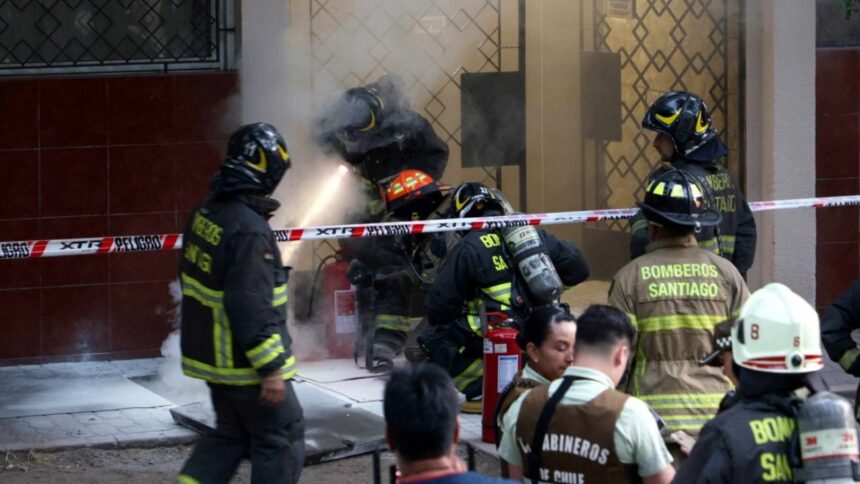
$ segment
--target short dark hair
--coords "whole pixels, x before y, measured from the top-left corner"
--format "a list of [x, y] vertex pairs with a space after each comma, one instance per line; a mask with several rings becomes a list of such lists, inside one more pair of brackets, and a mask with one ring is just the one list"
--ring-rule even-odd
[[581, 348], [592, 348], [600, 350], [607, 350], [620, 342], [632, 346], [636, 331], [629, 318], [625, 313], [614, 307], [606, 305], [591, 305], [577, 318], [577, 335], [575, 348], [578, 352]]
[[525, 352], [527, 343], [532, 343], [538, 347], [542, 345], [549, 335], [552, 323], [556, 323], [568, 321], [576, 321], [573, 315], [569, 312], [567, 308], [554, 305], [549, 305], [537, 309], [533, 311], [524, 324], [522, 330], [517, 334], [516, 341], [520, 348]]
[[383, 406], [388, 432], [397, 453], [407, 462], [441, 457], [449, 452], [453, 443], [459, 407], [458, 393], [449, 375], [439, 366], [429, 363], [419, 363], [413, 366], [393, 371], [385, 388]]

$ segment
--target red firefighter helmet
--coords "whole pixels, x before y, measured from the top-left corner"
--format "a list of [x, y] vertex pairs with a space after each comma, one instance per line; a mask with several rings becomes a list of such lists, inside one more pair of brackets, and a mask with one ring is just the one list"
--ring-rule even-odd
[[442, 189], [446, 187], [441, 186], [427, 174], [418, 170], [406, 170], [399, 173], [389, 185], [385, 197], [388, 210], [394, 217], [403, 220], [422, 220], [427, 218], [443, 199]]

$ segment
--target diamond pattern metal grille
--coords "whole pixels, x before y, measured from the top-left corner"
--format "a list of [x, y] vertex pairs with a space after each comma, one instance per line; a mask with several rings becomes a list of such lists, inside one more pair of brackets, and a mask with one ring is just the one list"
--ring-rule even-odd
[[114, 67], [123, 65], [217, 63], [219, 59], [219, 20], [222, 14], [217, 0], [1, 0], [0, 5], [0, 71], [47, 68]]
[[[598, 191], [595, 206], [615, 208], [630, 207], [642, 194], [642, 187], [647, 176], [660, 161], [651, 146], [652, 134], [640, 127], [641, 120], [651, 102], [667, 91], [683, 89], [697, 93], [705, 100], [722, 139], [730, 147], [729, 166], [738, 169], [739, 138], [737, 127], [740, 120], [737, 97], [739, 86], [737, 67], [742, 58], [738, 58], [738, 1], [720, 0], [640, 0], [635, 3], [636, 11], [632, 19], [608, 18], [602, 7], [605, 2], [595, 1], [594, 18], [594, 50], [617, 53], [621, 56], [622, 98], [622, 141], [597, 141], [594, 145]], [[617, 230], [626, 229], [626, 222], [614, 221], [606, 225]]]
[[[501, 72], [501, 39], [500, 0], [406, 0], [393, 2], [311, 0], [311, 45], [313, 60], [313, 84], [317, 105], [327, 102], [348, 88], [372, 82], [386, 72], [395, 72], [404, 78], [413, 108], [429, 120], [440, 137], [450, 146], [449, 166], [458, 166], [460, 162], [460, 74], [464, 72]], [[484, 183], [496, 185], [495, 172], [484, 168]]]
[[[464, 72], [502, 72], [502, 51], [510, 47], [501, 45], [501, 4], [512, 0], [403, 0], [382, 2], [366, 0], [347, 2], [335, 0], [312, 0], [310, 4], [312, 80], [316, 105], [323, 105], [349, 88], [373, 82], [385, 73], [392, 72], [403, 76], [412, 108], [430, 121], [435, 131], [450, 147], [448, 167], [460, 166], [461, 157], [460, 100], [460, 74]], [[498, 185], [495, 170], [482, 168], [469, 176], [493, 187]], [[331, 244], [323, 243], [315, 247], [317, 256], [335, 248]]]

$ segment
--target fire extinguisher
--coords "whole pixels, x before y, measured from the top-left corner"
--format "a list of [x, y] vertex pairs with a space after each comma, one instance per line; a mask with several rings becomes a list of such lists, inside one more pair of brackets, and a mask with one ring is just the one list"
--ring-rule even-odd
[[[482, 415], [482, 441], [488, 443], [496, 443], [494, 418], [498, 399], [500, 394], [520, 370], [522, 365], [521, 351], [516, 342], [517, 330], [511, 326], [511, 320], [502, 313], [498, 313], [499, 317], [494, 318], [492, 322], [488, 321], [484, 337], [483, 358], [484, 375], [483, 380]], [[488, 320], [498, 314], [488, 312]]]
[[352, 356], [359, 329], [359, 318], [356, 289], [347, 278], [347, 270], [349, 266], [349, 261], [339, 250], [335, 255], [329, 256], [328, 260], [334, 259], [334, 263], [329, 263], [325, 260], [321, 263], [322, 281], [322, 307], [325, 320], [324, 325], [325, 340], [329, 358], [348, 358]]

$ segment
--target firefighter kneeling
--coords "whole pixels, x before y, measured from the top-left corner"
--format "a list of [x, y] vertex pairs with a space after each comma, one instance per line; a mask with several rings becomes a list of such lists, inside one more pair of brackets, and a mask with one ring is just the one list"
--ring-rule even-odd
[[796, 391], [805, 387], [815, 392], [821, 385], [817, 372], [823, 368], [818, 314], [806, 301], [782, 284], [772, 283], [754, 293], [745, 304], [731, 331], [733, 369], [739, 380], [738, 394], [724, 403], [722, 411], [704, 427], [689, 457], [683, 464], [676, 477], [677, 482], [817, 482], [825, 479], [829, 482], [851, 482], [857, 477], [858, 451], [851, 407], [845, 399], [827, 392], [817, 393], [804, 402], [796, 396]]
[[[551, 273], [559, 280], [556, 296], [566, 287], [574, 286], [588, 278], [589, 268], [584, 258], [574, 245], [541, 230], [524, 231], [534, 227], [518, 227], [512, 230], [485, 229], [468, 232], [452, 247], [438, 271], [426, 298], [427, 326], [416, 339], [431, 361], [446, 369], [452, 377], [458, 390], [465, 395], [467, 401], [462, 408], [464, 412], [477, 413], [481, 411], [484, 329], [488, 324], [488, 315], [501, 314], [518, 322], [524, 319], [532, 309], [552, 301], [540, 301], [535, 291], [550, 285], [533, 284], [536, 275]], [[507, 214], [509, 205], [499, 192], [479, 183], [463, 183], [454, 192], [451, 217], [463, 218], [497, 216]], [[542, 271], [528, 265], [533, 262], [543, 262]]]

